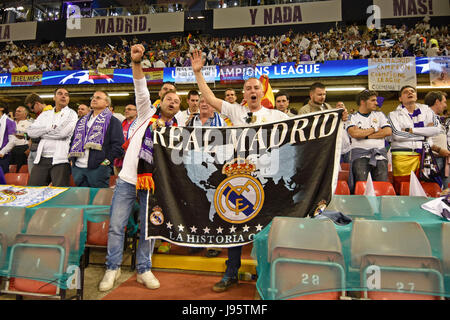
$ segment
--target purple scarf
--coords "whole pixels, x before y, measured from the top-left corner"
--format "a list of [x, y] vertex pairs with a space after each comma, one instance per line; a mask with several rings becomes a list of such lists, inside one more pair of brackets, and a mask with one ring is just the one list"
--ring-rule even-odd
[[87, 115], [83, 117], [79, 120], [75, 129], [74, 137], [69, 153], [69, 157], [83, 157], [84, 155], [85, 149], [89, 149], [102, 150], [103, 141], [112, 116], [112, 112], [107, 108], [96, 117], [94, 122], [88, 131], [87, 124], [90, 118], [94, 111], [92, 111]]
[[[149, 164], [153, 164], [153, 132], [155, 127], [154, 123], [160, 119], [160, 110], [159, 107], [157, 111], [150, 120], [147, 128], [144, 135], [142, 142], [141, 148], [139, 153], [138, 158], [144, 160]], [[174, 116], [170, 121], [164, 123], [164, 126], [169, 127], [177, 124]]]

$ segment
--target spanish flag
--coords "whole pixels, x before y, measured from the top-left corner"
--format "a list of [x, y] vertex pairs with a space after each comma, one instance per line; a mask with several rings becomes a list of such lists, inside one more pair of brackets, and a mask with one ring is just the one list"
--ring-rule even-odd
[[261, 101], [261, 104], [265, 107], [269, 109], [273, 109], [275, 105], [275, 102], [273, 92], [271, 86], [269, 82], [269, 79], [267, 75], [262, 75], [259, 79], [263, 86], [263, 89], [264, 95]]
[[287, 37], [282, 43], [282, 44], [287, 45], [289, 45], [291, 41], [289, 37]]

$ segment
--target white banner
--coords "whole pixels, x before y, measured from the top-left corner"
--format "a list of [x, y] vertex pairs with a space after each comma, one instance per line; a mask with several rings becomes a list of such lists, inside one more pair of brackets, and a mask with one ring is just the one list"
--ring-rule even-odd
[[36, 38], [37, 22], [20, 22], [22, 23], [4, 24], [0, 24], [0, 42], [18, 41], [27, 40], [35, 40]]
[[332, 0], [330, 1], [324, 1], [279, 5], [261, 6], [218, 9], [214, 9], [214, 29], [240, 28], [245, 27], [252, 27], [314, 23], [342, 21], [341, 0]]
[[8, 206], [29, 207], [33, 207], [38, 205], [48, 200], [49, 200], [67, 190], [69, 188], [53, 187], [27, 187], [7, 185], [0, 185], [0, 206]]
[[450, 87], [450, 56], [437, 56], [435, 57], [429, 57], [430, 75], [430, 85], [434, 87], [445, 87], [443, 86]]
[[108, 36], [129, 35], [155, 33], [183, 32], [184, 28], [184, 12], [178, 12], [174, 13], [167, 13], [143, 15], [106, 17], [86, 18], [81, 18], [79, 24], [68, 20], [66, 35], [67, 38], [74, 37], [85, 37]]
[[[196, 81], [195, 76], [191, 67], [176, 67], [175, 70], [175, 75], [171, 75], [175, 79], [175, 83], [188, 83], [186, 84], [192, 83], [196, 83]], [[215, 66], [204, 66], [202, 69], [202, 73], [206, 82], [209, 83], [214, 83], [216, 78], [217, 71], [217, 67]]]
[[368, 73], [369, 89], [377, 91], [399, 91], [402, 86], [409, 85], [416, 87], [417, 83], [415, 57], [405, 57], [401, 58], [390, 58], [368, 59]]
[[373, 4], [380, 8], [381, 19], [400, 18], [408, 17], [435, 16], [450, 16], [450, 6], [449, 1], [445, 0], [373, 0]]

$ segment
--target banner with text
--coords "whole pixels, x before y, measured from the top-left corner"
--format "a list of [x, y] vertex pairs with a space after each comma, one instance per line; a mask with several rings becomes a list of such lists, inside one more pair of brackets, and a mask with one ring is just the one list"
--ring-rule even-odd
[[450, 56], [438, 56], [436, 57], [430, 57], [430, 86], [437, 87], [450, 86]]
[[385, 58], [369, 59], [368, 64], [368, 81], [370, 90], [381, 91], [399, 91], [404, 85], [410, 85], [416, 88], [417, 84], [415, 57], [404, 57], [402, 58]]
[[174, 13], [165, 13], [142, 15], [105, 17], [87, 18], [81, 18], [79, 26], [67, 24], [66, 38], [77, 37], [115, 36], [124, 35], [129, 35], [155, 33], [183, 32], [184, 28], [184, 12], [178, 12]]
[[243, 7], [220, 9], [214, 9], [213, 13], [214, 21], [214, 29], [242, 28], [249, 27], [276, 26], [280, 25], [301, 24], [331, 22], [342, 21], [341, 0], [332, 0], [330, 1], [322, 1], [281, 5], [275, 5], [248, 7]]
[[292, 118], [284, 121], [239, 127], [218, 128], [164, 127], [154, 133], [154, 164], [153, 177], [155, 184], [155, 197], [149, 197], [146, 232], [147, 238], [162, 239], [184, 246], [226, 247], [246, 244], [252, 241], [254, 236], [272, 221], [274, 216], [306, 217], [324, 209], [331, 199], [336, 181], [339, 165], [340, 146], [339, 135], [342, 111], [337, 109]]
[[[337, 77], [368, 76], [368, 59], [356, 59], [354, 60], [334, 60], [321, 63], [283, 63], [269, 66], [247, 65], [225, 66], [210, 66], [203, 69], [203, 73], [209, 83], [218, 82], [227, 83], [244, 81], [251, 77], [258, 78], [262, 75], [266, 75], [271, 79], [292, 79], [326, 77]], [[121, 84], [133, 84], [132, 69], [126, 69], [69, 70], [65, 71], [43, 71], [42, 82], [37, 81], [27, 81], [31, 79], [20, 78], [24, 80], [21, 85], [40, 85], [46, 86], [63, 85]], [[169, 67], [159, 71], [147, 69], [147, 82], [152, 81], [159, 85], [162, 71], [163, 82], [194, 83], [194, 76], [191, 67], [181, 68]], [[428, 74], [430, 69], [429, 57], [415, 57], [416, 74]], [[17, 86], [17, 78], [12, 82], [11, 73], [0, 74], [0, 87], [6, 87]]]
[[18, 41], [27, 40], [36, 40], [37, 22], [19, 22], [21, 23], [5, 24], [0, 24], [0, 42]]
[[[164, 78], [166, 78], [166, 73], [170, 73], [172, 70], [171, 78], [175, 81], [170, 81], [179, 84], [185, 83], [184, 84], [196, 83], [195, 76], [193, 72], [192, 67], [177, 67], [175, 68], [165, 68], [164, 73], [165, 73]], [[204, 66], [202, 69], [202, 73], [206, 82], [209, 83], [215, 83], [217, 75], [219, 66]]]
[[450, 6], [449, 1], [435, 0], [373, 0], [373, 4], [378, 6], [380, 9], [380, 18], [383, 19], [399, 18], [429, 16], [450, 16]]

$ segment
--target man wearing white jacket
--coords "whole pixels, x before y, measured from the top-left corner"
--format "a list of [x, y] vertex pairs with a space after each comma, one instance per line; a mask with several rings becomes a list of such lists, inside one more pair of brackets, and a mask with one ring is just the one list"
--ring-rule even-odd
[[70, 100], [68, 91], [63, 88], [57, 88], [54, 95], [55, 107], [47, 112], [41, 113], [35, 121], [28, 129], [28, 135], [32, 138], [41, 138], [37, 150], [36, 156], [29, 180], [28, 185], [33, 186], [43, 186], [52, 183], [53, 186], [70, 186], [70, 176], [71, 172], [68, 155], [71, 137], [74, 131], [78, 118], [77, 113], [68, 106]]
[[408, 86], [403, 86], [399, 93], [399, 100], [401, 103], [395, 111], [390, 112], [388, 117], [392, 130], [392, 140], [391, 145], [394, 185], [395, 190], [399, 195], [401, 182], [409, 182], [411, 170], [418, 175], [420, 167], [421, 155], [424, 141], [432, 145], [431, 137], [440, 134], [439, 121], [435, 114], [428, 106], [417, 103], [417, 93], [414, 87]]

